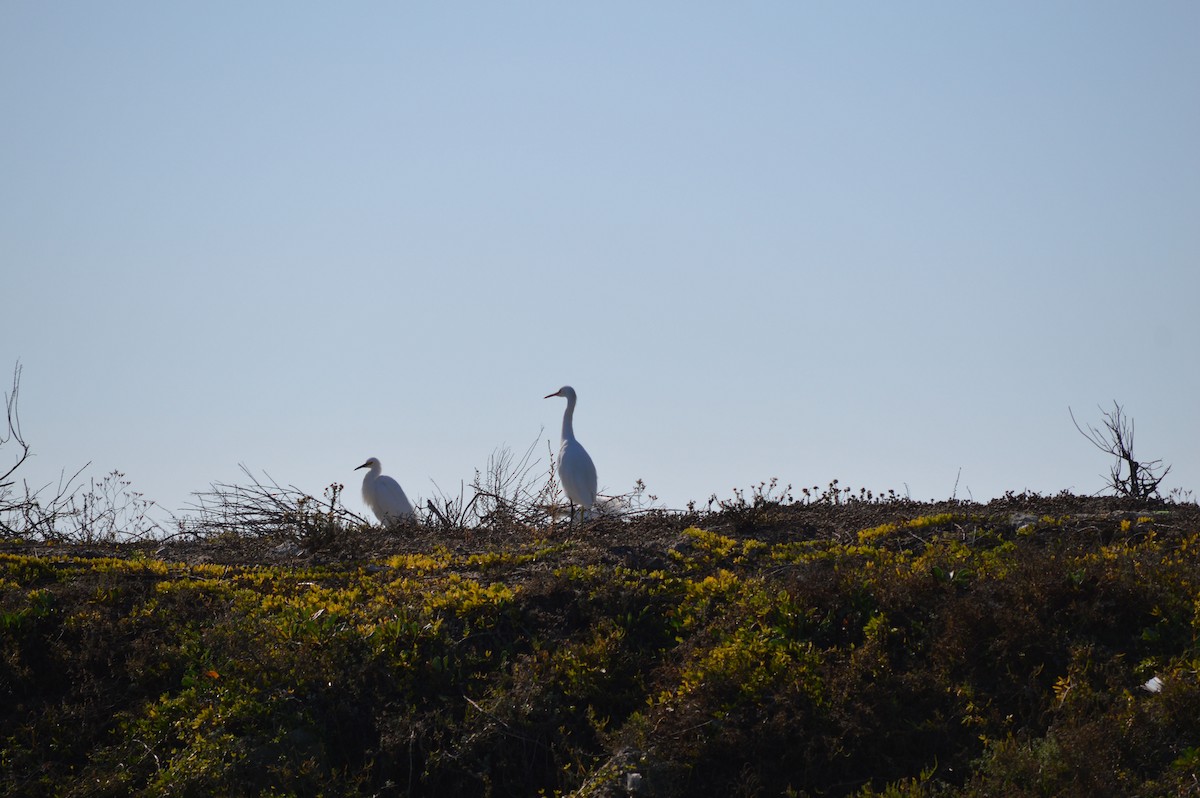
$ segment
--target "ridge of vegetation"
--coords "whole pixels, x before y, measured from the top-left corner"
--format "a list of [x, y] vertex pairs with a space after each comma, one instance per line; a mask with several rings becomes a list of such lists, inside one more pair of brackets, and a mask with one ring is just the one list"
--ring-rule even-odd
[[262, 534], [100, 545], [8, 541], [0, 551], [0, 796], [376, 795], [387, 796], [1071, 796], [1200, 794], [1200, 600], [1200, 507], [1187, 503], [1012, 494], [986, 504], [822, 497], [822, 501], [771, 499], [760, 491], [707, 512], [651, 513], [630, 520], [598, 519], [579, 527], [504, 525], [492, 529], [338, 526], [303, 536]]

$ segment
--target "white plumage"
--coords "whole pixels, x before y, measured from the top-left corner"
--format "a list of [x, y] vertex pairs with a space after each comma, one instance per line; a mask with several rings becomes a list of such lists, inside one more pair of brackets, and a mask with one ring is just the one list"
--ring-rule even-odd
[[368, 468], [368, 472], [364, 477], [362, 488], [363, 500], [382, 524], [386, 525], [414, 517], [414, 510], [403, 490], [396, 480], [381, 473], [381, 463], [378, 458], [372, 457], [355, 469]]
[[596, 469], [591, 458], [582, 445], [576, 440], [573, 430], [573, 415], [577, 400], [577, 394], [571, 386], [564, 386], [556, 392], [548, 395], [544, 398], [561, 397], [567, 398], [567, 405], [563, 416], [561, 445], [559, 454], [558, 471], [564, 490], [572, 506], [572, 518], [574, 514], [574, 505], [578, 504], [584, 511], [590, 510], [595, 502], [598, 482]]

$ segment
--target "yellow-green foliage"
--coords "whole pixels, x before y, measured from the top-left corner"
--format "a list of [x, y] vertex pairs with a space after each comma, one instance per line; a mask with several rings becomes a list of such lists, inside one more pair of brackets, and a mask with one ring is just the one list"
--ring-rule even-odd
[[943, 513], [930, 516], [924, 516], [901, 522], [889, 522], [872, 528], [861, 530], [858, 534], [859, 543], [874, 543], [881, 539], [893, 536], [897, 532], [906, 530], [913, 533], [932, 528], [937, 528], [950, 526], [956, 523], [970, 521], [965, 516], [949, 513]]
[[[1193, 517], [1094, 515], [1082, 520], [1058, 506], [1020, 516], [1041, 519], [1015, 530], [1008, 509], [853, 516], [827, 533], [771, 528], [758, 535], [748, 520], [640, 537], [637, 528], [588, 527], [577, 536], [464, 550], [444, 541], [373, 560], [320, 566], [189, 565], [145, 559], [0, 554], [0, 795], [1173, 795], [1192, 783], [1200, 725], [1200, 526]], [[618, 544], [588, 540], [591, 528], [617, 536]], [[1165, 686], [1153, 695], [1139, 686], [1158, 675]]]
[[692, 542], [692, 551], [686, 554], [672, 552], [673, 556], [677, 561], [701, 568], [727, 561], [736, 564], [740, 564], [752, 561], [760, 554], [768, 549], [767, 545], [755, 539], [737, 540], [733, 538], [695, 527], [684, 529], [683, 535]]
[[819, 683], [814, 667], [817, 661], [812, 641], [802, 632], [804, 611], [794, 605], [787, 591], [773, 590], [761, 580], [740, 578], [728, 571], [722, 570], [701, 580], [686, 583], [679, 611], [680, 630], [685, 633], [706, 622], [713, 635], [702, 648], [697, 649], [682, 668], [678, 687], [663, 696], [662, 701], [677, 700], [699, 690], [711, 690], [723, 695], [722, 708], [739, 699], [753, 700], [783, 687], [782, 682], [802, 684], [805, 691], [814, 691]]
[[420, 573], [428, 573], [443, 570], [449, 565], [449, 559], [448, 552], [441, 550], [432, 554], [418, 553], [409, 553], [396, 555], [387, 559], [384, 563], [390, 567]]

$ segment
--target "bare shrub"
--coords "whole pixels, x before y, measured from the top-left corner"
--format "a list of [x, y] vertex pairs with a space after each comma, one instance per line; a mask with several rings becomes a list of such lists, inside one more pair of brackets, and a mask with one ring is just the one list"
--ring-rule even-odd
[[166, 534], [161, 524], [150, 515], [158, 506], [139, 492], [133, 490], [124, 473], [114, 470], [98, 481], [92, 477], [86, 487], [76, 482], [86, 465], [68, 477], [63, 473], [52, 490], [49, 485], [35, 490], [23, 482], [23, 491], [16, 500], [11, 495], [0, 497], [0, 536], [10, 539], [33, 540], [86, 544], [131, 542], [158, 539]]
[[88, 490], [79, 489], [71, 493], [63, 505], [63, 510], [42, 527], [43, 538], [49, 535], [80, 543], [115, 543], [153, 539], [163, 536], [164, 530], [149, 514], [156, 504], [131, 488], [131, 483], [122, 472], [114, 470], [98, 482], [94, 479], [90, 479]]
[[664, 506], [660, 505], [658, 497], [650, 493], [644, 481], [639, 477], [629, 491], [620, 494], [599, 496], [595, 512], [602, 517], [628, 519], [653, 514], [658, 514], [667, 512]]
[[445, 531], [455, 530], [462, 531], [471, 525], [471, 517], [474, 510], [475, 498], [466, 499], [466, 484], [461, 481], [458, 495], [449, 495], [434, 481], [435, 497], [426, 500], [425, 507], [429, 512], [426, 517], [427, 522]]
[[1161, 459], [1140, 462], [1133, 453], [1135, 426], [1133, 420], [1126, 415], [1122, 406], [1114, 400], [1111, 412], [1100, 408], [1103, 418], [1102, 429], [1089, 424], [1085, 429], [1081, 427], [1069, 407], [1069, 412], [1076, 429], [1097, 448], [1115, 458], [1108, 477], [1108, 485], [1117, 495], [1137, 499], [1145, 499], [1158, 496], [1158, 487], [1171, 469], [1170, 465], [1164, 466]]
[[189, 508], [195, 513], [181, 522], [181, 530], [198, 538], [237, 537], [266, 538], [282, 538], [304, 543], [320, 543], [348, 527], [360, 527], [368, 524], [367, 520], [344, 507], [340, 499], [345, 486], [335, 482], [325, 489], [323, 499], [319, 499], [293, 485], [282, 486], [264, 472], [265, 481], [252, 474], [244, 464], [241, 468], [249, 480], [248, 484], [213, 483], [209, 490], [193, 494], [198, 501]]
[[28, 458], [31, 450], [21, 433], [18, 408], [18, 402], [21, 367], [18, 362], [14, 368], [13, 382], [11, 392], [5, 392], [6, 428], [0, 432], [0, 449], [14, 442], [17, 450], [14, 455], [14, 462], [0, 476], [0, 508], [6, 507], [5, 503], [11, 495], [14, 482], [12, 476]]
[[0, 490], [0, 535], [10, 539], [34, 539], [64, 541], [70, 539], [70, 519], [79, 509], [73, 506], [78, 493], [82, 488], [76, 481], [90, 463], [85, 465], [68, 477], [63, 471], [56, 486], [51, 490], [49, 484], [36, 489], [23, 482], [21, 493], [14, 492], [10, 485]]
[[492, 452], [484, 471], [477, 470], [471, 486], [475, 494], [475, 512], [479, 524], [489, 528], [528, 526], [544, 523], [547, 517], [547, 510], [554, 505], [558, 489], [551, 465], [550, 476], [540, 485], [537, 470], [540, 460], [533, 457], [538, 442], [536, 439], [519, 458], [507, 447], [501, 447]]
[[476, 469], [471, 484], [461, 483], [458, 495], [449, 495], [435, 483], [436, 497], [426, 502], [430, 522], [444, 529], [464, 530], [473, 527], [507, 531], [544, 524], [552, 515], [560, 494], [553, 473], [553, 454], [551, 454], [551, 470], [545, 482], [540, 481], [540, 460], [533, 456], [539, 441], [535, 440], [519, 457], [506, 445], [493, 450], [484, 469]]
[[64, 470], [53, 489], [49, 484], [35, 488], [22, 480], [18, 491], [16, 473], [29, 458], [33, 449], [22, 433], [19, 414], [21, 366], [18, 362], [14, 368], [11, 392], [5, 393], [5, 424], [0, 430], [0, 450], [9, 449], [12, 459], [0, 476], [0, 537], [8, 539], [27, 539], [58, 542], [103, 543], [125, 542], [154, 538], [163, 535], [162, 527], [150, 517], [150, 511], [157, 506], [132, 488], [122, 472], [114, 470], [100, 480], [91, 479], [86, 488], [77, 481], [90, 462], [68, 476]]

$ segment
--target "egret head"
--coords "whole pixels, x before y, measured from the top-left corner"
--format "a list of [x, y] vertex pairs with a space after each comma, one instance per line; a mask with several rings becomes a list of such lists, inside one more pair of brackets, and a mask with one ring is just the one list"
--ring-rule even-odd
[[556, 392], [548, 395], [543, 398], [562, 397], [572, 400], [576, 398], [576, 391], [570, 386], [563, 386]]
[[382, 467], [379, 459], [375, 457], [370, 457], [361, 465], [355, 468], [354, 470], [358, 470], [363, 468], [378, 469]]

